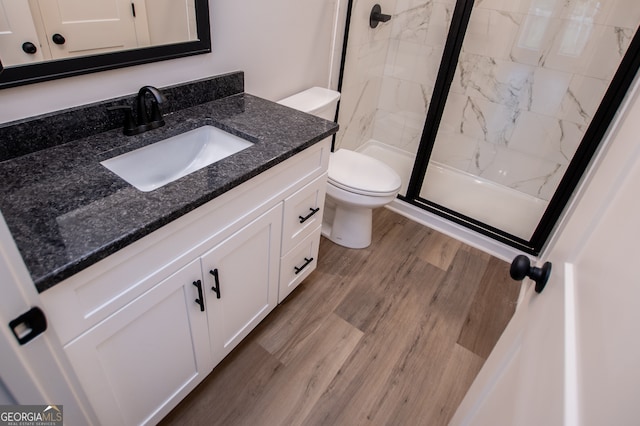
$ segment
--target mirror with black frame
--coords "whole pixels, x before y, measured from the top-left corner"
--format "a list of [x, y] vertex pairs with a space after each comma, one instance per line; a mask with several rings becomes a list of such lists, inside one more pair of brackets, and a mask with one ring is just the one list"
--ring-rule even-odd
[[5, 88], [123, 67], [211, 52], [211, 42], [208, 0], [96, 0], [89, 2], [82, 0], [30, 0], [26, 1], [0, 0], [0, 57], [4, 65], [4, 71], [0, 77], [0, 88]]

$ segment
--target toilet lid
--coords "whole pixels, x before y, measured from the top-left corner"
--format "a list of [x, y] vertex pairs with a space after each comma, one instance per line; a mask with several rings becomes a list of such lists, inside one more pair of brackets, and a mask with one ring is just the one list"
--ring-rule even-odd
[[383, 196], [394, 194], [400, 189], [401, 183], [401, 179], [397, 173], [390, 167], [384, 163], [374, 158], [352, 151], [344, 149], [341, 149], [331, 154], [328, 170], [328, 179], [331, 184], [348, 191], [364, 195]]

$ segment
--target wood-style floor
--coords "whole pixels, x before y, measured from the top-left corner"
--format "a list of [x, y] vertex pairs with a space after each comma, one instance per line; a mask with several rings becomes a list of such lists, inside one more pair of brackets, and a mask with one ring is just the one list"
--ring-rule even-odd
[[508, 264], [385, 209], [377, 209], [374, 214], [374, 240], [369, 248], [362, 250], [345, 249], [323, 238], [321, 242], [318, 268], [279, 306], [178, 406], [160, 423], [167, 425], [430, 425], [446, 425], [515, 310], [519, 286], [508, 275]]

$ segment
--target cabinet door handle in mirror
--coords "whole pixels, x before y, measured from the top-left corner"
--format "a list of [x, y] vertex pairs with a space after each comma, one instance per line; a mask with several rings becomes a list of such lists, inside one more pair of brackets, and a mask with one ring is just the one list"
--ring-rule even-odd
[[25, 53], [30, 54], [34, 54], [37, 52], [37, 48], [35, 44], [30, 42], [24, 42], [22, 45], [22, 49]]
[[65, 44], [66, 40], [65, 37], [60, 34], [57, 33], [52, 36], [52, 40], [55, 44], [60, 45], [61, 45]]
[[321, 210], [320, 209], [319, 207], [317, 208], [310, 208], [309, 210], [311, 211], [307, 216], [303, 217], [304, 216], [299, 216], [299, 220], [301, 224], [303, 223]]
[[198, 291], [198, 299], [195, 299], [195, 301], [200, 307], [200, 311], [205, 311], [204, 302], [202, 291], [202, 282], [199, 280], [193, 282], [193, 285], [197, 287]]
[[294, 267], [295, 272], [296, 276], [298, 274], [308, 266], [314, 259], [313, 257], [309, 258], [305, 258], [307, 257], [304, 258], [305, 262], [302, 266], [298, 267]]
[[220, 288], [220, 283], [219, 279], [218, 268], [209, 271], [209, 272], [212, 276], [213, 274], [214, 280], [215, 282], [213, 287], [211, 288], [216, 294], [217, 299], [221, 299]]

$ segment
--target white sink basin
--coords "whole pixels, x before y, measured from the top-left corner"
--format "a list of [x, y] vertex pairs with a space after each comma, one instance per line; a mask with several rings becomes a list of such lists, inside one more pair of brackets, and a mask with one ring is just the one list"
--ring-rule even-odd
[[145, 192], [151, 191], [249, 147], [253, 143], [212, 126], [207, 125], [101, 162], [101, 164], [138, 189]]

